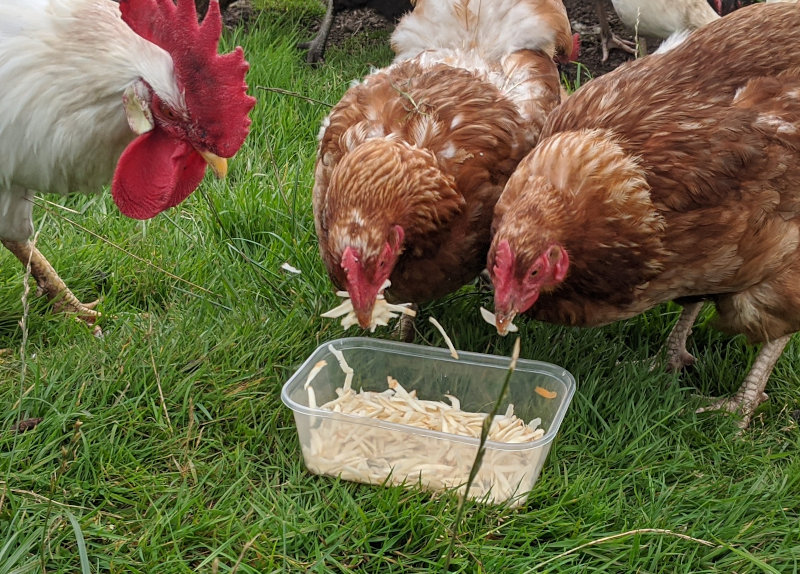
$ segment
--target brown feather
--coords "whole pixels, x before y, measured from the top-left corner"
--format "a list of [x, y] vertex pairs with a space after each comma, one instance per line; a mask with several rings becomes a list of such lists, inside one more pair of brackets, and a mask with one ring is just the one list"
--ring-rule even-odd
[[[348, 91], [332, 111], [323, 128], [315, 170], [314, 213], [321, 254], [333, 283], [343, 289], [346, 277], [341, 267], [342, 250], [347, 246], [357, 246], [366, 265], [380, 253], [390, 229], [399, 224], [405, 231], [403, 251], [390, 277], [392, 284], [386, 295], [391, 300], [420, 303], [448, 294], [476, 277], [485, 264], [494, 205], [512, 171], [537, 140], [546, 116], [560, 101], [559, 75], [551, 54], [533, 50], [521, 50], [485, 64], [486, 70], [461, 68], [456, 62], [458, 55], [450, 51], [442, 62], [433, 61], [429, 53], [396, 63], [374, 73]], [[513, 99], [486, 76], [506, 77], [507, 89], [519, 92]], [[456, 12], [466, 19], [470, 1], [461, 1]], [[428, 4], [420, 1], [415, 10], [417, 16]], [[565, 14], [559, 24], [569, 30]], [[553, 1], [539, 0], [536, 5]]]

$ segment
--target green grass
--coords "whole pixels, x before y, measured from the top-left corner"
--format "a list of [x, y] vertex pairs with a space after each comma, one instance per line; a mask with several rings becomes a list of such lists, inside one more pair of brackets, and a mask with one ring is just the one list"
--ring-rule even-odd
[[[223, 183], [209, 179], [182, 205], [144, 224], [119, 216], [109, 196], [56, 198], [36, 210], [39, 246], [81, 299], [102, 298], [104, 339], [95, 339], [83, 325], [50, 312], [49, 305], [31, 294], [26, 333], [21, 329], [23, 270], [7, 252], [0, 251], [0, 478], [0, 573], [54, 572], [436, 572], [453, 528], [457, 498], [398, 488], [368, 487], [309, 474], [303, 466], [291, 412], [279, 402], [280, 386], [317, 344], [344, 335], [338, 324], [318, 317], [337, 302], [318, 256], [310, 205], [316, 135], [327, 106], [260, 88], [279, 88], [333, 104], [353, 79], [391, 59], [385, 36], [329, 50], [326, 65], [309, 69], [293, 45], [306, 34], [298, 26], [306, 11], [265, 12], [251, 31], [227, 35], [226, 45], [243, 44], [251, 64], [249, 83], [258, 99], [252, 132]], [[467, 503], [464, 521], [458, 526], [452, 572], [722, 572], [798, 572], [800, 568], [800, 429], [791, 414], [800, 408], [796, 372], [800, 345], [791, 343], [769, 383], [770, 398], [741, 438], [734, 437], [735, 425], [723, 415], [693, 413], [704, 395], [734, 392], [754, 355], [739, 338], [726, 338], [701, 321], [691, 341], [699, 365], [678, 376], [640, 364], [657, 351], [677, 316], [675, 307], [661, 307], [634, 320], [599, 329], [571, 329], [530, 322], [523, 326], [522, 356], [562, 364], [576, 376], [578, 390], [537, 485], [520, 510]], [[477, 307], [491, 303], [488, 295], [471, 287], [421, 310], [436, 315], [461, 349], [509, 355], [513, 340], [499, 338], [478, 318]], [[426, 321], [418, 321], [418, 342], [442, 346], [441, 338]], [[17, 420], [42, 417], [34, 431], [11, 432]], [[303, 271], [297, 276], [280, 270], [286, 261]]]

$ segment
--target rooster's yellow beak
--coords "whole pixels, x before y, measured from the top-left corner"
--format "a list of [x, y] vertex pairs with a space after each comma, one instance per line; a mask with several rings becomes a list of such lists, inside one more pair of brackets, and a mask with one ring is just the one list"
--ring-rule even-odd
[[216, 155], [211, 152], [198, 150], [198, 152], [204, 159], [216, 177], [223, 180], [227, 174], [227, 160]]

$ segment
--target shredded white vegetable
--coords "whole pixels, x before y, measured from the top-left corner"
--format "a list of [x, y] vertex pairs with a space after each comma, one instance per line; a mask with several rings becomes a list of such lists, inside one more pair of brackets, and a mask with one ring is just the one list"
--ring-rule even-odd
[[[454, 441], [434, 440], [414, 432], [400, 432], [375, 426], [371, 427], [336, 419], [317, 418], [310, 431], [309, 443], [302, 444], [306, 465], [314, 472], [372, 484], [414, 484], [418, 482], [429, 489], [459, 488], [463, 491], [477, 449], [476, 445]], [[322, 405], [320, 409], [469, 437], [479, 437], [486, 414], [461, 410], [460, 400], [451, 395], [445, 395], [449, 402], [418, 399], [415, 391], [408, 392], [396, 379], [388, 376], [386, 390], [380, 392], [337, 388], [337, 398]], [[482, 498], [488, 494], [488, 499], [497, 502], [505, 501], [530, 489], [538, 473], [539, 462], [546, 449], [534, 447], [521, 450], [488, 449], [483, 464], [469, 492], [469, 497]], [[490, 427], [488, 440], [509, 443], [524, 443], [537, 440], [544, 435], [539, 417], [526, 424], [513, 413], [513, 405], [509, 405], [505, 413], [495, 416]]]
[[307, 392], [309, 401], [309, 406], [312, 408], [317, 408], [315, 393], [311, 383], [313, 380], [328, 363], [324, 360], [319, 360], [310, 371], [304, 384], [304, 388]]
[[[496, 328], [497, 326], [496, 315], [483, 307], [481, 307], [480, 310], [481, 315], [484, 320]], [[512, 333], [518, 331], [518, 327], [511, 322], [508, 327], [507, 332]]]
[[310, 371], [304, 384], [304, 389], [308, 389], [312, 381], [327, 364], [326, 360], [319, 360]]
[[301, 271], [287, 262], [286, 262], [281, 265], [281, 269], [294, 274], [301, 274]]
[[[387, 279], [381, 288], [375, 302], [373, 309], [370, 326], [369, 325], [370, 332], [374, 332], [377, 326], [387, 326], [390, 320], [395, 318], [402, 314], [412, 316], [416, 316], [416, 311], [410, 309], [411, 303], [393, 304], [386, 302], [383, 293], [387, 287], [391, 286], [391, 282]], [[358, 321], [348, 291], [338, 291], [337, 296], [345, 298], [341, 304], [334, 308], [322, 314], [321, 317], [326, 318], [335, 318], [342, 317], [341, 324], [345, 329], [349, 329], [352, 325], [357, 325]]]
[[429, 316], [429, 321], [438, 329], [442, 336], [450, 352], [450, 354], [454, 359], [459, 359], [459, 356], [450, 338], [445, 331], [442, 325], [433, 317], [433, 316]]
[[354, 374], [353, 370], [346, 361], [342, 352], [335, 348], [333, 345], [329, 344], [328, 349], [336, 358], [342, 371], [345, 373], [345, 381], [342, 390], [347, 391], [351, 389], [351, 385]]

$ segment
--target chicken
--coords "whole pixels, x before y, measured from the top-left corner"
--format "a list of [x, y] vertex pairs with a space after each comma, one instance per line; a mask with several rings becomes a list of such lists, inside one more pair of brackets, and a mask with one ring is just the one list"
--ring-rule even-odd
[[573, 38], [561, 0], [419, 0], [414, 11], [402, 18], [391, 39], [397, 56], [391, 66], [374, 72], [348, 90], [323, 123], [317, 155], [313, 196], [314, 216], [321, 254], [334, 285], [349, 292], [359, 324], [365, 328], [372, 324], [372, 310], [388, 278], [392, 284], [385, 293], [387, 301], [422, 303], [452, 292], [476, 277], [484, 267], [493, 208], [510, 173], [536, 142], [546, 116], [560, 101], [559, 77], [553, 56], [572, 51]]
[[109, 0], [4, 0], [0, 7], [0, 82], [4, 93], [0, 112], [0, 241], [25, 265], [29, 264], [40, 289], [61, 308], [93, 324], [98, 313], [78, 300], [29, 239], [33, 231], [32, 210], [35, 192], [65, 193], [98, 191], [112, 179], [112, 196], [123, 215], [145, 220], [181, 202], [200, 184], [208, 164], [220, 178], [227, 172], [226, 158], [233, 157], [247, 136], [250, 122], [248, 115], [256, 100], [246, 95], [245, 75], [247, 68], [241, 47], [224, 56], [216, 53], [222, 25], [217, 1], [213, 1], [202, 25], [198, 25], [193, 0], [179, 0], [177, 7], [171, 0], [123, 0], [119, 5]]
[[[631, 54], [637, 54], [644, 55], [648, 53], [646, 37], [666, 39], [674, 35], [686, 34], [716, 19], [744, 6], [753, 4], [758, 0], [612, 0], [613, 6], [621, 21], [637, 35], [637, 41], [631, 41], [620, 38], [611, 32], [604, 4], [605, 0], [594, 0], [601, 30], [602, 62], [607, 60], [610, 48], [618, 48]], [[769, 1], [797, 1], [795, 0], [766, 0]]]
[[[705, 0], [612, 0], [613, 6], [623, 24], [636, 33], [640, 55], [647, 55], [646, 36], [664, 39], [675, 33], [694, 30], [720, 17]], [[612, 33], [609, 28], [603, 0], [595, 0], [596, 11], [601, 25], [602, 62], [607, 60], [610, 46], [619, 48], [632, 54], [636, 54], [637, 43], [621, 39]]]
[[372, 8], [388, 20], [395, 21], [405, 13], [411, 10], [413, 5], [412, 0], [326, 0], [327, 8], [317, 35], [309, 42], [304, 42], [297, 46], [302, 49], [307, 49], [306, 61], [313, 64], [322, 61], [328, 37], [336, 14], [343, 11], [361, 8]]
[[630, 62], [582, 87], [550, 114], [537, 147], [520, 164], [497, 203], [487, 267], [494, 286], [498, 331], [504, 333], [517, 313], [527, 312], [537, 319], [565, 325], [596, 326], [632, 317], [666, 301], [677, 301], [685, 311], [667, 342], [669, 364], [677, 369], [693, 360], [684, 343], [703, 301], [715, 304], [719, 328], [764, 345], [737, 394], [712, 406], [741, 414], [741, 425], [746, 426], [762, 398], [768, 376], [791, 335], [800, 328], [800, 51], [785, 52], [784, 47], [795, 41], [800, 23], [800, 6], [783, 4], [747, 6], [697, 31], [670, 52]]

